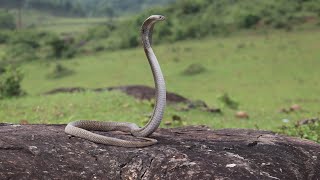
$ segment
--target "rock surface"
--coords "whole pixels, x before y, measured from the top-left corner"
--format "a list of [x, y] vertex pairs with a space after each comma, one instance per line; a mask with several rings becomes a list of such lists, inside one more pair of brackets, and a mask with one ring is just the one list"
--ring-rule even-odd
[[[190, 127], [167, 129], [160, 129], [151, 136], [159, 140], [158, 144], [144, 148], [124, 148], [97, 144], [75, 137], [68, 136], [64, 132], [64, 125], [10, 125], [2, 124], [0, 128], [0, 179], [175, 179], [285, 179], [320, 179], [320, 144], [301, 139], [277, 135], [272, 132], [236, 129], [211, 130], [206, 127]], [[126, 134], [118, 132], [102, 132], [101, 134], [128, 139], [133, 138]]]

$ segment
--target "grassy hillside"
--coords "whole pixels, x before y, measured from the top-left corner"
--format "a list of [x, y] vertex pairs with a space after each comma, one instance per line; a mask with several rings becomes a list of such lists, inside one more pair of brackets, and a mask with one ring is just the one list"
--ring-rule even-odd
[[310, 24], [314, 27], [319, 28], [320, 23], [319, 19], [320, 5], [320, 0], [310, 0], [306, 1], [296, 0], [243, 0], [224, 0], [220, 1], [212, 0], [179, 0], [174, 3], [166, 7], [149, 9], [134, 17], [128, 19], [122, 23], [119, 23], [110, 35], [108, 39], [116, 39], [123, 44], [117, 45], [121, 48], [138, 46], [139, 38], [135, 32], [141, 25], [145, 18], [152, 14], [162, 14], [167, 17], [167, 21], [161, 25], [159, 29], [154, 33], [154, 37], [158, 37], [163, 42], [173, 42], [181, 40], [203, 38], [209, 36], [225, 36], [241, 30], [254, 29], [283, 29], [287, 31], [295, 30], [306, 24]]
[[[282, 119], [288, 119], [290, 124], [302, 119], [314, 117], [319, 117], [320, 113], [318, 108], [320, 87], [318, 80], [320, 74], [319, 69], [318, 53], [319, 45], [317, 40], [320, 35], [319, 31], [309, 32], [291, 33], [275, 32], [271, 34], [249, 34], [224, 38], [212, 38], [200, 41], [188, 41], [166, 45], [155, 46], [155, 49], [164, 73], [169, 91], [173, 91], [192, 99], [202, 99], [212, 106], [222, 107], [223, 115], [216, 115], [195, 110], [190, 112], [182, 112], [170, 105], [163, 121], [172, 121], [171, 117], [176, 114], [182, 117], [183, 121], [175, 125], [205, 124], [215, 128], [224, 128], [229, 127], [240, 128], [255, 128], [275, 130], [286, 123]], [[0, 120], [8, 122], [18, 122], [23, 119], [33, 123], [64, 123], [73, 120], [85, 118], [107, 120], [131, 121], [141, 123], [152, 109], [149, 102], [139, 102], [120, 93], [107, 93], [99, 94], [93, 93], [65, 94], [50, 96], [38, 96], [43, 92], [59, 87], [102, 87], [133, 84], [140, 84], [153, 85], [151, 74], [145, 57], [141, 48], [128, 50], [102, 53], [90, 56], [84, 56], [71, 61], [60, 61], [62, 65], [74, 71], [72, 75], [58, 79], [48, 79], [47, 75], [53, 71], [55, 63], [41, 63], [35, 62], [21, 66], [26, 77], [21, 86], [30, 95], [24, 98], [4, 100], [0, 101]], [[239, 103], [239, 110], [246, 110], [251, 117], [247, 120], [234, 118], [235, 110], [228, 108], [218, 98], [225, 93]], [[184, 75], [183, 73], [188, 66], [195, 63], [205, 67], [205, 71], [195, 75]], [[304, 110], [290, 113], [280, 113], [279, 109], [288, 107], [297, 102]], [[125, 114], [123, 108], [127, 109]]]
[[[32, 11], [27, 11], [28, 16], [24, 17], [27, 28], [19, 31], [0, 31], [0, 67], [8, 64], [18, 65], [25, 76], [21, 86], [27, 93], [25, 97], [0, 99], [0, 122], [14, 122], [27, 121], [31, 123], [66, 123], [72, 120], [83, 119], [92, 119], [135, 122], [141, 125], [145, 123], [150, 112], [152, 102], [138, 101], [119, 92], [64, 94], [45, 96], [40, 94], [58, 87], [77, 87], [94, 88], [123, 85], [143, 84], [153, 86], [153, 82], [150, 69], [140, 44], [139, 29], [144, 19], [151, 14], [165, 14], [168, 20], [157, 25], [154, 36], [155, 50], [164, 73], [168, 90], [175, 92], [193, 100], [200, 99], [212, 106], [222, 108], [223, 114], [215, 114], [198, 110], [186, 112], [179, 110], [183, 105], [169, 105], [163, 121], [174, 126], [204, 124], [214, 128], [258, 128], [278, 131], [282, 125], [289, 125], [297, 130], [286, 129], [287, 134], [309, 138], [320, 142], [319, 122], [307, 128], [315, 128], [310, 131], [295, 125], [300, 119], [319, 118], [320, 114], [318, 105], [320, 101], [318, 94], [320, 87], [318, 80], [320, 73], [318, 69], [319, 65], [319, 5], [318, 0], [301, 1], [297, 0], [266, 1], [232, 0], [217, 1], [205, 0], [179, 1], [167, 7], [148, 10], [136, 16], [113, 19], [97, 18], [72, 18], [48, 16]], [[237, 119], [234, 114], [240, 110], [248, 112], [250, 119]], [[294, 104], [300, 105], [302, 110], [284, 113], [280, 109], [287, 109]], [[238, 105], [238, 109], [230, 107], [222, 98], [227, 96]], [[182, 117], [181, 121], [173, 121], [175, 115]]]
[[[60, 40], [66, 48], [60, 48], [70, 58], [80, 54], [93, 53], [97, 51], [106, 50], [126, 49], [136, 47], [140, 44], [139, 30], [142, 22], [151, 14], [163, 14], [168, 17], [165, 22], [158, 25], [153, 37], [158, 39], [157, 43], [169, 43], [191, 39], [202, 39], [206, 37], [216, 36], [228, 36], [241, 31], [261, 31], [267, 32], [275, 29], [279, 29], [287, 31], [298, 31], [318, 29], [320, 24], [319, 13], [320, 8], [318, 0], [301, 1], [297, 0], [290, 1], [286, 0], [276, 1], [258, 1], [244, 0], [240, 1], [228, 0], [221, 1], [203, 0], [196, 1], [178, 1], [166, 7], [149, 9], [138, 15], [118, 18], [66, 18], [56, 17], [46, 14], [33, 11], [23, 11], [23, 24], [25, 29], [17, 32], [9, 33], [7, 43], [9, 47], [2, 50], [9, 56], [3, 55], [3, 59], [18, 62], [39, 59], [43, 57], [52, 58], [60, 58], [60, 55], [57, 56], [47, 52], [56, 47], [50, 42], [46, 42], [34, 47], [24, 42], [23, 38], [29, 38], [32, 44], [36, 44], [44, 39], [42, 35], [51, 33], [55, 37], [60, 36]], [[23, 56], [24, 51], [33, 58], [23, 58], [23, 60], [16, 60]], [[3, 33], [0, 30], [0, 44], [2, 40]], [[23, 49], [19, 52], [9, 53], [17, 49]], [[39, 38], [32, 38], [38, 36]], [[19, 39], [16, 37], [23, 37]]]
[[151, 7], [168, 5], [169, 4], [173, 2], [175, 2], [175, 0], [156, 0], [158, 1], [150, 0], [124, 0], [120, 1], [116, 0], [78, 0], [79, 4], [81, 4], [82, 7], [86, 9], [87, 13], [87, 14], [95, 16], [105, 16], [103, 15], [112, 16], [121, 16], [136, 13], [149, 8]]

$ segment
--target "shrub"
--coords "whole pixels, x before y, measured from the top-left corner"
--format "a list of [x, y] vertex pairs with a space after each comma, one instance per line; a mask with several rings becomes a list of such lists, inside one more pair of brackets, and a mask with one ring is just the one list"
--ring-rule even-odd
[[299, 122], [294, 125], [288, 126], [284, 126], [280, 128], [279, 132], [283, 134], [286, 134], [290, 136], [295, 136], [315, 141], [319, 143], [320, 143], [320, 120], [316, 118], [315, 119], [307, 120], [306, 123], [299, 123]]
[[13, 63], [18, 63], [33, 60], [37, 59], [35, 52], [35, 49], [28, 44], [18, 43], [20, 44], [13, 44], [9, 45], [7, 50], [5, 54], [5, 59], [9, 60]]
[[10, 38], [10, 36], [9, 32], [5, 31], [0, 31], [0, 44], [3, 44], [8, 42]]
[[200, 64], [192, 64], [188, 66], [183, 72], [184, 75], [194, 75], [199, 74], [207, 70], [206, 69], [206, 68]]
[[10, 44], [12, 45], [19, 44], [23, 44], [27, 45], [32, 48], [38, 48], [40, 47], [40, 43], [41, 36], [38, 36], [37, 32], [29, 31], [18, 31], [14, 33], [13, 33], [10, 40]]
[[238, 109], [239, 103], [231, 98], [227, 93], [225, 93], [221, 96], [217, 98], [223, 103], [223, 104], [231, 109]]
[[109, 37], [111, 31], [115, 29], [115, 26], [112, 24], [108, 24], [106, 25], [101, 25], [90, 28], [85, 36], [85, 39], [88, 40], [96, 39], [107, 38]]
[[12, 15], [7, 12], [3, 10], [0, 10], [0, 29], [7, 29], [11, 30], [15, 28], [15, 21], [13, 15]]
[[290, 29], [291, 27], [288, 21], [279, 20], [275, 20], [277, 21], [273, 22], [273, 27], [277, 29]]
[[58, 37], [58, 36], [54, 36], [47, 42], [46, 42], [52, 49], [52, 56], [56, 58], [63, 58], [63, 57], [67, 58], [71, 58], [76, 54], [76, 50], [75, 47], [71, 46], [73, 45], [73, 40], [63, 39]]
[[242, 22], [241, 25], [243, 28], [250, 28], [254, 26], [259, 22], [261, 18], [259, 16], [250, 14], [244, 17]]
[[201, 3], [200, 3], [197, 1], [193, 1], [187, 0], [189, 1], [178, 1], [177, 4], [179, 5], [181, 13], [186, 15], [189, 14], [194, 14], [200, 11], [201, 9]]
[[58, 63], [54, 66], [54, 67], [53, 71], [47, 75], [48, 78], [53, 79], [61, 78], [67, 76], [71, 75], [75, 72], [74, 71]]
[[1, 62], [0, 64], [0, 75], [5, 72], [5, 68], [1, 65]]
[[124, 36], [121, 37], [120, 49], [121, 48], [128, 48], [137, 47], [139, 44], [139, 39], [137, 34], [135, 34], [131, 33], [133, 34], [128, 34]]
[[[6, 40], [9, 42], [7, 48], [5, 55], [5, 59], [12, 61], [16, 63], [33, 60], [47, 58], [70, 58], [74, 56], [76, 52], [75, 44], [74, 41], [74, 37], [68, 36], [61, 38], [56, 34], [51, 32], [40, 31], [36, 31], [22, 30], [15, 32], [7, 32], [9, 40]], [[0, 32], [0, 43], [2, 37]]]
[[7, 66], [2, 74], [0, 74], [0, 98], [4, 98], [18, 96], [19, 96], [25, 93], [21, 90], [21, 86], [20, 84], [23, 78], [23, 76], [21, 72], [17, 69], [12, 67], [13, 66]]
[[43, 42], [47, 33], [39, 32], [38, 31], [20, 30], [22, 31], [8, 32], [8, 38], [7, 42], [8, 48], [6, 51], [5, 55], [5, 59], [15, 62], [20, 62], [33, 60], [38, 59], [37, 54], [37, 53], [41, 52], [40, 49], [43, 45], [42, 41]]

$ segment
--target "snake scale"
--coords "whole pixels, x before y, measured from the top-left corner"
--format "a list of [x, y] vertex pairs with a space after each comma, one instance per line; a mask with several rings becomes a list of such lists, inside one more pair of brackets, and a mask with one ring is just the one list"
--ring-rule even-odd
[[[152, 115], [148, 122], [144, 127], [141, 128], [136, 125], [137, 124], [125, 122], [106, 122], [90, 120], [81, 120], [75, 121], [68, 123], [64, 130], [68, 134], [88, 140], [94, 142], [109, 145], [119, 146], [126, 147], [143, 147], [152, 145], [158, 142], [156, 139], [146, 138], [153, 133], [159, 126], [161, 122], [166, 104], [166, 90], [164, 78], [159, 64], [151, 46], [152, 42], [152, 35], [154, 26], [156, 22], [165, 20], [165, 17], [161, 15], [150, 15], [144, 22], [141, 28], [141, 34], [142, 42], [144, 50], [152, 71], [153, 77], [155, 83], [156, 95], [155, 104]], [[134, 141], [126, 140], [110, 137], [105, 136], [90, 132], [90, 130], [101, 131], [117, 131], [130, 132], [134, 136], [142, 141]]]

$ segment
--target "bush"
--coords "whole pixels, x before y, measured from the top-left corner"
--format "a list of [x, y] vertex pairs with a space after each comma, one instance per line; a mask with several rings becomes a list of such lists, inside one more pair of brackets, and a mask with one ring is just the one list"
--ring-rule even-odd
[[227, 93], [225, 93], [221, 96], [217, 98], [223, 103], [223, 104], [231, 109], [238, 109], [239, 103], [231, 98]]
[[182, 12], [179, 13], [186, 15], [190, 14], [194, 14], [200, 11], [201, 9], [201, 3], [197, 1], [185, 0], [183, 1], [177, 1], [177, 5], [181, 8], [178, 9]]
[[39, 49], [41, 48], [44, 35], [43, 33], [36, 31], [23, 30], [19, 31], [11, 32], [8, 35], [9, 38], [8, 43], [8, 48], [6, 51], [5, 55], [5, 59], [12, 61], [16, 63], [33, 60], [38, 59], [37, 54], [37, 53], [41, 51]]
[[184, 75], [194, 75], [202, 73], [202, 72], [206, 71], [205, 67], [200, 64], [192, 64], [188, 66], [183, 72]]
[[74, 71], [58, 63], [54, 66], [54, 67], [53, 71], [46, 76], [50, 79], [55, 79], [60, 78], [71, 75], [75, 72]]
[[107, 38], [109, 37], [111, 31], [115, 29], [115, 26], [112, 24], [108, 24], [106, 25], [101, 25], [90, 28], [85, 36], [85, 39], [88, 40], [96, 39]]
[[32, 48], [38, 48], [40, 47], [40, 43], [39, 43], [41, 39], [41, 36], [38, 35], [37, 32], [29, 31], [17, 31], [11, 35], [10, 44], [14, 45], [17, 44], [24, 44]]
[[27, 61], [29, 61], [37, 59], [34, 48], [27, 44], [24, 44], [21, 43], [17, 44], [13, 44], [9, 45], [8, 49], [7, 50], [5, 55], [5, 59], [9, 60], [13, 63], [19, 63]]
[[2, 74], [0, 74], [0, 98], [5, 98], [23, 95], [25, 93], [21, 90], [21, 86], [20, 84], [23, 78], [23, 76], [19, 70], [10, 66], [7, 66]]
[[53, 53], [52, 54], [53, 57], [58, 58], [72, 58], [76, 53], [76, 49], [72, 46], [73, 42], [73, 40], [69, 40], [60, 38], [56, 36], [52, 37], [47, 43], [52, 49]]
[[290, 126], [284, 126], [280, 128], [279, 132], [290, 136], [294, 136], [311, 140], [315, 141], [319, 143], [320, 143], [320, 120], [316, 118], [314, 119], [306, 120], [305, 119], [303, 123], [299, 123], [299, 122], [294, 125]]
[[259, 16], [248, 14], [250, 15], [248, 15], [244, 17], [242, 22], [241, 25], [243, 28], [250, 28], [254, 26], [259, 22], [261, 18]]
[[8, 42], [8, 47], [5, 54], [5, 59], [7, 59], [17, 63], [27, 61], [38, 59], [49, 58], [73, 58], [77, 51], [74, 38], [71, 36], [60, 37], [56, 34], [51, 32], [39, 31], [21, 30], [21, 31], [2, 33], [0, 31], [0, 44], [2, 39]]
[[121, 48], [131, 48], [136, 47], [140, 44], [139, 43], [138, 33], [134, 34], [133, 32], [132, 34], [128, 34], [121, 37], [120, 49]]
[[0, 75], [5, 72], [5, 68], [0, 64]]
[[[74, 44], [74, 37], [68, 36], [61, 38], [57, 35], [55, 33], [42, 31], [36, 31], [22, 30], [15, 32], [7, 32], [8, 38], [8, 47], [5, 54], [5, 59], [12, 61], [16, 63], [33, 60], [47, 58], [72, 58], [76, 53], [76, 49]], [[0, 34], [0, 43], [1, 41], [1, 33]]]
[[5, 31], [0, 31], [0, 44], [3, 44], [8, 42], [10, 38], [10, 36], [9, 32]]
[[13, 16], [7, 12], [2, 10], [0, 10], [0, 29], [7, 29], [11, 30], [15, 28], [15, 21]]

